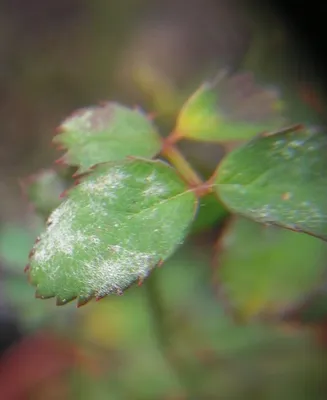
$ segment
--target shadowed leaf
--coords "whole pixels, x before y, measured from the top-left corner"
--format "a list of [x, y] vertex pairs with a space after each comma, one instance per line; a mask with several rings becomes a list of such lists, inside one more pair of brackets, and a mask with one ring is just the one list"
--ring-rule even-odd
[[219, 201], [215, 193], [211, 193], [200, 199], [198, 210], [196, 217], [192, 226], [192, 233], [198, 233], [210, 228], [217, 224], [218, 222], [223, 220], [228, 214], [227, 210], [224, 207]]
[[325, 279], [321, 281], [323, 282], [318, 289], [311, 294], [305, 298], [298, 304], [294, 307], [285, 310], [281, 313], [281, 317], [284, 321], [288, 322], [297, 323], [305, 325], [325, 325], [327, 321], [327, 293]]
[[22, 182], [22, 188], [24, 193], [35, 209], [36, 212], [45, 217], [47, 217], [51, 211], [57, 207], [61, 203], [60, 195], [67, 187], [67, 183], [62, 179], [56, 171], [50, 169], [48, 170], [44, 170], [39, 173], [34, 175]]
[[283, 310], [293, 306], [319, 285], [325, 267], [324, 262], [327, 252], [327, 245], [323, 242], [309, 236], [301, 235], [275, 227], [267, 227], [240, 217], [232, 223], [224, 235], [217, 258], [217, 274], [222, 293], [234, 310], [236, 314], [243, 318], [253, 317], [259, 314], [276, 316]]

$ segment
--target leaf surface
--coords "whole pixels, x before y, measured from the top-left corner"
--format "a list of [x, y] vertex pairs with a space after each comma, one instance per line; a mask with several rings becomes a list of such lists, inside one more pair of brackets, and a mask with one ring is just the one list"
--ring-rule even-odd
[[323, 133], [307, 129], [300, 131], [287, 131], [267, 136], [259, 137], [230, 153], [222, 162], [218, 168], [216, 178], [216, 190], [223, 203], [232, 211], [262, 223], [275, 224], [292, 230], [304, 232], [327, 240], [327, 136]]
[[194, 194], [179, 177], [173, 168], [160, 161], [133, 160], [121, 162], [114, 165], [108, 164], [99, 165], [88, 175], [81, 179], [80, 183], [68, 192], [68, 197], [49, 217], [47, 230], [43, 233], [33, 248], [28, 270], [31, 283], [37, 286], [37, 296], [44, 298], [57, 296], [57, 304], [63, 304], [77, 297], [80, 306], [92, 297], [101, 298], [112, 293], [119, 294], [137, 280], [142, 281], [156, 265], [168, 258], [183, 241], [196, 211], [197, 200]]
[[262, 88], [255, 84], [254, 80], [251, 74], [245, 73], [222, 79], [217, 83], [208, 82], [203, 84], [185, 103], [178, 117], [175, 130], [179, 136], [189, 139], [203, 141], [216, 141], [220, 142], [232, 140], [248, 140], [258, 133], [270, 130], [274, 130], [282, 126], [283, 118], [281, 113], [282, 105], [276, 90], [271, 88]]
[[90, 107], [79, 110], [63, 122], [59, 128], [59, 134], [54, 137], [54, 143], [68, 150], [60, 161], [66, 164], [79, 167], [79, 172], [83, 172], [87, 170], [92, 166], [104, 162], [115, 161], [123, 159], [129, 156], [151, 158], [157, 154], [161, 147], [161, 139], [156, 129], [153, 124], [144, 113], [139, 110], [126, 107], [115, 103], [109, 102], [102, 106]]

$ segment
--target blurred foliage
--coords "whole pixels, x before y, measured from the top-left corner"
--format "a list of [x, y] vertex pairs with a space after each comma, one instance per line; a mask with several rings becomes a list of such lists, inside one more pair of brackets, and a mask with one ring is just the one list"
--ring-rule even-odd
[[[106, 299], [78, 311], [73, 306], [58, 310], [48, 302], [36, 302], [33, 307], [39, 306], [41, 319], [39, 325], [66, 337], [73, 337], [75, 345], [81, 346], [94, 361], [89, 360], [85, 369], [81, 361], [69, 367], [70, 373], [60, 379], [67, 386], [68, 398], [89, 399], [115, 398], [120, 399], [154, 399], [179, 398], [284, 399], [322, 399], [326, 397], [325, 372], [325, 352], [313, 340], [312, 334], [303, 330], [285, 330], [280, 327], [266, 326], [254, 323], [247, 326], [235, 325], [215, 300], [214, 294], [210, 289], [211, 272], [209, 267], [210, 251], [208, 247], [200, 248], [193, 241], [186, 245], [163, 267], [155, 272], [153, 277], [158, 279], [158, 296], [164, 305], [165, 322], [168, 346], [172, 358], [168, 360], [163, 352], [156, 330], [156, 316], [149, 312], [146, 285], [151, 283], [151, 279], [140, 288], [131, 289], [123, 297]], [[30, 294], [17, 287], [21, 305], [30, 298]], [[24, 230], [16, 229], [16, 240], [22, 240]], [[270, 260], [270, 253], [260, 250], [263, 265], [265, 256]], [[25, 326], [31, 329], [31, 318], [26, 314]], [[8, 299], [16, 298], [15, 290], [9, 290]], [[97, 366], [98, 373], [89, 371], [94, 362]], [[61, 321], [64, 314], [68, 314], [70, 323]], [[54, 378], [50, 373], [45, 389]], [[191, 395], [187, 398], [185, 386]], [[185, 375], [181, 379], [180, 370]], [[6, 234], [14, 235], [12, 230]]]
[[309, 236], [299, 234], [274, 227], [261, 225], [245, 219], [240, 218], [232, 222], [222, 239], [216, 259], [217, 265], [217, 277], [223, 295], [233, 308], [233, 312], [243, 318], [248, 318], [262, 314], [276, 319], [283, 310], [298, 304], [310, 293], [320, 285], [324, 274], [327, 249], [325, 242], [317, 240]]
[[47, 218], [51, 211], [59, 205], [61, 201], [60, 196], [67, 187], [64, 177], [60, 176], [59, 172], [52, 169], [46, 169], [48, 170], [43, 170], [21, 182], [21, 186], [23, 194], [31, 205], [37, 214]]
[[222, 71], [213, 82], [206, 82], [189, 98], [183, 106], [178, 116], [175, 132], [177, 136], [193, 140], [217, 142], [244, 140], [248, 140], [261, 132], [276, 130], [285, 124], [281, 111], [283, 107], [282, 102], [275, 90], [258, 87], [255, 83], [252, 74], [240, 74], [226, 78], [227, 72]]
[[[265, 280], [267, 292], [279, 308], [280, 300], [290, 301], [288, 290], [294, 288], [296, 303], [290, 302], [291, 309], [282, 309], [283, 321], [273, 325], [256, 321], [243, 325], [235, 322], [229, 312], [230, 300], [223, 302], [212, 287], [221, 265], [212, 266], [212, 235], [225, 219], [227, 211], [211, 196], [202, 200], [189, 242], [139, 288], [133, 288], [122, 297], [106, 299], [77, 311], [73, 304], [59, 309], [51, 302], [36, 301], [33, 288], [27, 285], [23, 271], [31, 245], [43, 227], [43, 222], [28, 213], [25, 200], [20, 197], [16, 178], [26, 177], [38, 167], [47, 167], [57, 154], [48, 148], [53, 129], [71, 110], [105, 99], [114, 99], [151, 110], [162, 128], [172, 128], [178, 110], [196, 86], [226, 66], [232, 71], [249, 70], [260, 82], [279, 88], [287, 119], [293, 123], [304, 122], [318, 126], [325, 117], [325, 104], [319, 78], [306, 57], [299, 57], [296, 40], [291, 39], [277, 17], [248, 7], [233, 9], [228, 1], [204, 0], [200, 8], [197, 1], [153, 1], [92, 2], [71, 0], [41, 1], [3, 1], [0, 6], [0, 120], [1, 137], [0, 154], [1, 169], [0, 294], [0, 333], [5, 336], [5, 310], [15, 316], [26, 338], [12, 347], [0, 361], [0, 383], [2, 396], [9, 400], [20, 398], [53, 399], [203, 399], [323, 400], [327, 396], [326, 373], [326, 295], [323, 275], [319, 287], [309, 294], [312, 259], [318, 257], [314, 248], [320, 244], [297, 234], [270, 228], [257, 230], [252, 223], [244, 223], [241, 234], [241, 244], [227, 253], [244, 299], [251, 301]], [[201, 146], [185, 143], [186, 154], [204, 176], [208, 176], [223, 155], [220, 146]], [[303, 274], [304, 298], [299, 297], [293, 273]], [[52, 196], [58, 185], [47, 182], [41, 191]], [[150, 287], [154, 290], [159, 304], [153, 306]], [[47, 203], [39, 206], [47, 212], [55, 205]], [[326, 260], [323, 256], [317, 268], [323, 272]], [[231, 232], [223, 238], [227, 247]], [[216, 247], [223, 245], [220, 237]]]

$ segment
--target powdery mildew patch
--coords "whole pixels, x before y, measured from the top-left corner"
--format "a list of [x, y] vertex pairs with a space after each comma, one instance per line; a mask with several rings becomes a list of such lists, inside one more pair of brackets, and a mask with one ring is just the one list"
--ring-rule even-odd
[[146, 197], [151, 196], [157, 197], [158, 196], [162, 196], [168, 193], [168, 189], [166, 185], [160, 182], [153, 182], [143, 191], [143, 195]]
[[314, 228], [320, 226], [322, 222], [325, 222], [327, 217], [321, 213], [321, 210], [320, 210], [308, 201], [306, 202], [302, 202], [293, 207], [295, 209], [290, 209], [285, 213], [282, 205], [274, 204], [272, 205], [268, 204], [257, 208], [249, 209], [247, 213], [248, 216], [251, 216], [255, 219], [260, 222], [267, 223], [277, 221], [279, 220], [282, 214], [286, 224], [294, 224], [301, 225], [310, 227]]
[[94, 113], [94, 109], [85, 109], [77, 112], [70, 117], [65, 120], [61, 125], [61, 129], [64, 131], [80, 132], [82, 130], [83, 134], [92, 133], [92, 117]]
[[88, 262], [83, 272], [83, 280], [85, 281], [85, 285], [94, 296], [102, 297], [111, 293], [119, 293], [136, 280], [146, 278], [156, 263], [158, 258], [154, 252], [145, 253], [147, 252], [129, 251], [121, 246], [115, 245], [117, 246], [110, 246], [114, 252], [111, 257], [107, 259], [99, 256], [95, 258], [92, 262]]
[[82, 191], [90, 195], [100, 195], [104, 197], [116, 197], [115, 192], [118, 189], [124, 187], [124, 181], [130, 177], [130, 175], [123, 171], [118, 167], [113, 167], [106, 175], [102, 175], [96, 178], [97, 179], [87, 180], [83, 181], [79, 186]]
[[72, 200], [67, 199], [52, 213], [48, 220], [48, 227], [44, 234], [40, 235], [40, 240], [34, 248], [35, 252], [33, 257], [37, 264], [41, 266], [47, 263], [56, 253], [62, 253], [69, 256], [73, 256], [74, 249], [77, 243], [83, 244], [87, 242], [88, 238], [80, 231], [73, 230], [72, 225], [76, 211], [75, 205]]
[[[161, 172], [151, 171], [144, 162], [137, 160], [135, 170], [139, 179], [138, 183], [132, 174], [134, 167], [126, 164], [100, 166], [68, 193], [69, 197], [53, 212], [48, 221], [49, 225], [45, 233], [41, 235], [40, 240], [34, 247], [34, 252], [31, 258], [30, 271], [32, 282], [38, 286], [38, 295], [56, 295], [60, 305], [79, 296], [79, 305], [93, 297], [102, 297], [111, 293], [120, 293], [135, 281], [145, 279], [161, 258], [165, 259], [183, 239], [185, 230], [192, 218], [192, 208], [188, 212], [189, 199], [182, 205], [181, 197], [186, 194], [182, 185], [180, 192], [171, 189], [170, 176], [165, 181], [165, 174]], [[172, 233], [171, 220], [175, 214], [182, 218], [180, 223]], [[129, 207], [129, 201], [134, 201], [135, 207]]]

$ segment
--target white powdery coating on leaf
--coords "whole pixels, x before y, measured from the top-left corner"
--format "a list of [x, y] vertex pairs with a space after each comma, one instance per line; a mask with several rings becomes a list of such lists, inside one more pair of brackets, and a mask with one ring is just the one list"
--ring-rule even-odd
[[88, 245], [88, 237], [84, 235], [81, 231], [77, 231], [72, 228], [72, 225], [76, 211], [74, 203], [69, 199], [68, 199], [60, 205], [50, 216], [48, 220], [49, 225], [46, 231], [40, 236], [40, 240], [34, 248], [35, 251], [33, 257], [34, 261], [36, 261], [36, 265], [41, 267], [45, 264], [55, 255], [59, 253], [65, 254], [69, 256], [73, 256], [74, 248], [77, 243]]
[[279, 221], [282, 217], [285, 224], [294, 224], [305, 227], [307, 226], [312, 228], [317, 227], [323, 222], [326, 222], [327, 216], [322, 213], [320, 209], [316, 208], [314, 205], [307, 201], [305, 201], [294, 205], [294, 209], [290, 208], [285, 210], [283, 204], [272, 204], [274, 205], [267, 204], [260, 207], [255, 208], [248, 210], [247, 214], [255, 219], [260, 222], [272, 222]]
[[148, 196], [161, 196], [169, 192], [167, 191], [169, 190], [166, 185], [160, 182], [154, 182], [146, 188], [143, 192], [143, 195], [147, 197]]
[[113, 245], [109, 247], [113, 251], [111, 259], [105, 259], [102, 257], [97, 257], [91, 262], [86, 263], [84, 273], [82, 278], [84, 285], [88, 292], [84, 294], [92, 293], [101, 297], [113, 293], [121, 291], [138, 279], [146, 278], [158, 260], [158, 256], [154, 253], [139, 252], [137, 251], [129, 251], [118, 245]]
[[146, 177], [146, 181], [151, 182], [153, 182], [157, 180], [157, 175], [156, 171], [152, 171], [151, 174]]
[[79, 186], [82, 191], [90, 195], [99, 194], [103, 196], [110, 197], [115, 197], [114, 191], [124, 186], [124, 181], [131, 176], [125, 172], [124, 172], [118, 168], [112, 168], [106, 175], [102, 175], [96, 178], [97, 179], [87, 180], [83, 181]]
[[61, 125], [62, 130], [67, 131], [81, 131], [85, 133], [90, 132], [91, 132], [92, 128], [92, 117], [94, 113], [94, 110], [90, 109], [86, 109], [78, 112], [70, 117], [64, 121]]

